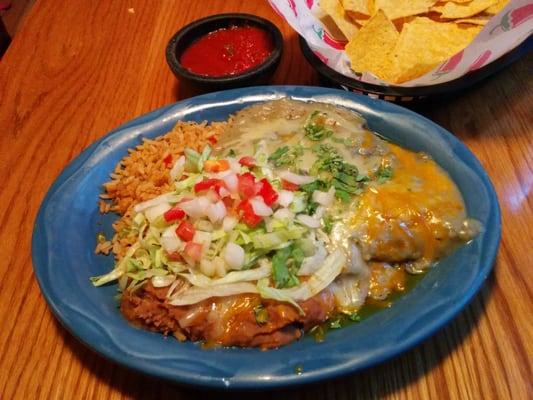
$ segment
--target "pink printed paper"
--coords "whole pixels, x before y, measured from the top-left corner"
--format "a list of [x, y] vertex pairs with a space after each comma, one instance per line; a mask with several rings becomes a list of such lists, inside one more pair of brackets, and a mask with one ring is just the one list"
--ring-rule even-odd
[[[472, 43], [462, 51], [444, 62], [428, 73], [416, 79], [396, 85], [405, 87], [424, 86], [447, 82], [460, 77], [471, 71], [478, 69], [492, 62], [512, 50], [523, 42], [533, 33], [533, 0], [511, 0], [503, 10], [492, 18]], [[344, 43], [338, 41], [331, 37], [317, 17], [318, 0], [269, 0], [271, 5], [306, 41], [315, 54], [330, 67], [346, 76], [365, 82], [383, 85], [389, 85], [369, 73], [365, 73], [360, 76], [355, 74], [350, 68], [350, 63], [344, 51]]]

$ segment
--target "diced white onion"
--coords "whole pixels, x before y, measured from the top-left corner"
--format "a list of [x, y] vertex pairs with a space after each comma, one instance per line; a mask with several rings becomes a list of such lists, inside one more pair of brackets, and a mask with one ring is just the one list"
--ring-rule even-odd
[[215, 267], [216, 267], [214, 263], [211, 260], [203, 259], [200, 262], [200, 270], [202, 274], [208, 277], [210, 277], [214, 276], [216, 271]]
[[226, 208], [223, 202], [219, 200], [215, 203], [208, 206], [206, 212], [207, 216], [212, 223], [215, 223], [221, 221], [226, 215]]
[[214, 266], [215, 271], [215, 275], [221, 278], [225, 276], [226, 276], [227, 273], [226, 264], [222, 258], [220, 257], [215, 257], [212, 262]]
[[237, 244], [233, 243], [234, 242], [229, 242], [223, 250], [222, 255], [225, 261], [231, 269], [240, 269], [244, 265], [245, 257], [245, 253], [243, 248]]
[[320, 220], [308, 215], [304, 214], [300, 214], [296, 216], [296, 219], [302, 224], [310, 228], [314, 228], [315, 229], [320, 227]]
[[172, 225], [163, 231], [160, 241], [162, 246], [167, 252], [172, 253], [182, 248], [182, 242], [179, 238], [176, 233], [176, 225]]
[[232, 157], [228, 157], [227, 159], [229, 163], [230, 167], [231, 170], [236, 173], [240, 173], [241, 171], [241, 166], [238, 161], [238, 160]]
[[173, 207], [168, 203], [162, 203], [157, 205], [156, 205], [145, 210], [144, 213], [147, 219], [151, 222], [155, 221], [155, 219], [162, 215], [167, 211]]
[[230, 169], [228, 169], [220, 172], [212, 173], [208, 174], [211, 178], [222, 179], [227, 176], [235, 173]]
[[255, 214], [263, 217], [272, 215], [273, 213], [272, 209], [268, 206], [266, 204], [261, 196], [257, 196], [250, 199], [250, 203], [252, 207]]
[[205, 197], [212, 203], [214, 203], [219, 200], [220, 196], [212, 189], [210, 189], [206, 192]]
[[[180, 273], [179, 275], [187, 280], [191, 285], [205, 288], [220, 285], [239, 282], [252, 281], [256, 281], [270, 276], [272, 271], [272, 264], [264, 259], [259, 262], [260, 267], [251, 269], [236, 271], [232, 271], [226, 274], [222, 278], [212, 279], [200, 273], [191, 272], [187, 273]], [[216, 257], [212, 260], [215, 266], [215, 271], [218, 267], [218, 263], [222, 263], [226, 268], [226, 264], [220, 257]]]
[[208, 232], [197, 230], [196, 231], [192, 241], [195, 243], [201, 244], [204, 252], [208, 249], [211, 243], [212, 234]]
[[328, 192], [325, 192], [317, 190], [314, 191], [312, 197], [313, 201], [314, 201], [322, 205], [327, 207], [331, 205], [333, 202], [335, 194], [335, 189], [332, 185]]
[[165, 194], [164, 194], [154, 198], [138, 204], [134, 206], [134, 211], [137, 213], [141, 212], [147, 209], [160, 204], [179, 201], [176, 195], [172, 193], [167, 193]]
[[293, 220], [294, 218], [294, 213], [287, 208], [280, 208], [274, 213], [273, 217], [276, 219], [286, 219]]
[[326, 209], [324, 206], [318, 206], [313, 216], [316, 219], [321, 219], [325, 213]]
[[303, 175], [299, 175], [289, 171], [282, 171], [279, 175], [280, 175], [280, 177], [286, 181], [297, 185], [301, 185], [310, 183], [316, 180], [318, 178], [311, 176]]
[[[226, 186], [231, 193], [233, 193], [237, 192], [238, 186], [238, 179], [236, 174], [235, 173], [231, 173], [222, 177], [222, 179], [226, 185]], [[240, 169], [240, 164], [239, 167]]]
[[290, 191], [284, 190], [282, 190], [278, 192], [278, 196], [277, 203], [283, 207], [287, 207], [291, 204], [294, 199], [294, 193]]
[[176, 161], [170, 171], [170, 176], [173, 181], [180, 178], [183, 172], [185, 163], [185, 158], [182, 154]]
[[222, 187], [221, 187], [219, 191], [219, 194], [221, 198], [222, 198], [226, 197], [230, 195], [230, 193], [226, 188]]
[[238, 223], [238, 219], [232, 216], [226, 216], [223, 221], [222, 228], [225, 232], [227, 232], [233, 230]]
[[208, 207], [211, 203], [205, 196], [201, 196], [196, 198], [195, 199], [180, 203], [180, 208], [189, 216], [193, 218], [198, 218], [205, 215]]

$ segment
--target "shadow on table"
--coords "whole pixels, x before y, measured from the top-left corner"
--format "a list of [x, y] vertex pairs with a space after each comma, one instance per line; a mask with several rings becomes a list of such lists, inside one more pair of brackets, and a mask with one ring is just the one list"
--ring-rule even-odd
[[[200, 399], [209, 398], [238, 400], [243, 399], [249, 400], [252, 395], [254, 400], [271, 399], [311, 399], [356, 398], [361, 399], [380, 398], [399, 391], [417, 382], [430, 372], [434, 373], [436, 379], [445, 382], [443, 372], [438, 370], [438, 366], [448, 358], [450, 354], [468, 338], [484, 313], [494, 285], [494, 274], [491, 274], [480, 291], [466, 308], [449, 324], [435, 335], [406, 353], [379, 365], [345, 377], [300, 387], [272, 390], [228, 392], [198, 389], [182, 386], [146, 376], [113, 363], [90, 350], [79, 342], [57, 323], [58, 332], [72, 352], [90, 373], [128, 398], [157, 399], [171, 398], [180, 399]], [[439, 391], [446, 390], [446, 385], [439, 385]], [[441, 395], [446, 398], [446, 392]]]
[[[444, 127], [465, 141], [475, 138], [484, 139], [505, 137], [513, 133], [506, 130], [503, 121], [510, 115], [511, 111], [524, 114], [525, 120], [532, 107], [528, 102], [527, 93], [533, 89], [533, 81], [531, 81], [531, 67], [533, 63], [533, 52], [530, 52], [506, 68], [480, 82], [468, 89], [446, 97], [420, 103], [409, 108], [423, 115]], [[527, 135], [527, 131], [523, 130], [522, 134]]]

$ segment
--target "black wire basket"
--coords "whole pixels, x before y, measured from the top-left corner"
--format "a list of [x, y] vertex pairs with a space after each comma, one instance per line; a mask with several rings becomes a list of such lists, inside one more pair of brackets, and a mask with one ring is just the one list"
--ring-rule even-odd
[[419, 102], [437, 98], [441, 99], [465, 89], [479, 82], [509, 65], [533, 49], [533, 36], [529, 36], [523, 43], [503, 56], [479, 69], [471, 72], [461, 77], [448, 82], [428, 86], [406, 87], [377, 85], [363, 82], [350, 78], [334, 70], [321, 61], [310, 48], [304, 38], [300, 35], [300, 47], [306, 59], [319, 74], [322, 82], [326, 86], [331, 86], [366, 95], [370, 97], [403, 104]]

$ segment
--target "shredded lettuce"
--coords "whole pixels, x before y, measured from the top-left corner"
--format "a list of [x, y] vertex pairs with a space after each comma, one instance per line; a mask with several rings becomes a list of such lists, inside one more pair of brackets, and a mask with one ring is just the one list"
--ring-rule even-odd
[[259, 249], [275, 249], [289, 245], [291, 240], [294, 240], [299, 238], [306, 232], [305, 228], [293, 226], [294, 227], [290, 227], [270, 233], [262, 233], [252, 234], [251, 237], [253, 244], [254, 248]]
[[129, 248], [124, 257], [116, 266], [113, 270], [108, 273], [99, 276], [91, 277], [90, 279], [94, 286], [100, 286], [105, 284], [116, 280], [126, 273], [127, 269], [127, 261], [141, 245], [139, 243], [135, 243]]
[[322, 265], [308, 280], [296, 287], [285, 289], [279, 289], [268, 286], [268, 279], [263, 279], [257, 282], [257, 288], [260, 295], [264, 298], [287, 302], [293, 305], [303, 312], [297, 302], [307, 300], [320, 292], [330, 285], [341, 272], [346, 262], [346, 257], [341, 250], [336, 250], [328, 256]]
[[346, 263], [346, 257], [341, 250], [337, 249], [332, 253], [327, 256], [322, 265], [307, 281], [296, 287], [287, 289], [283, 289], [287, 295], [297, 301], [304, 301], [314, 296], [327, 287], [341, 272]]
[[197, 182], [198, 181], [202, 179], [202, 176], [198, 174], [190, 174], [188, 177], [182, 180], [175, 183], [175, 188], [177, 192], [181, 192], [189, 189], [193, 187]]
[[237, 283], [223, 284], [210, 287], [192, 287], [183, 292], [181, 292], [177, 295], [172, 297], [168, 303], [172, 305], [179, 306], [195, 304], [212, 297], [223, 297], [246, 293], [258, 293], [258, 288], [254, 284], [247, 282], [239, 282]]
[[270, 299], [288, 303], [294, 306], [298, 311], [301, 316], [305, 315], [304, 311], [298, 303], [292, 298], [286, 294], [284, 290], [271, 287], [269, 285], [268, 279], [262, 279], [257, 282], [257, 290], [263, 299]]

